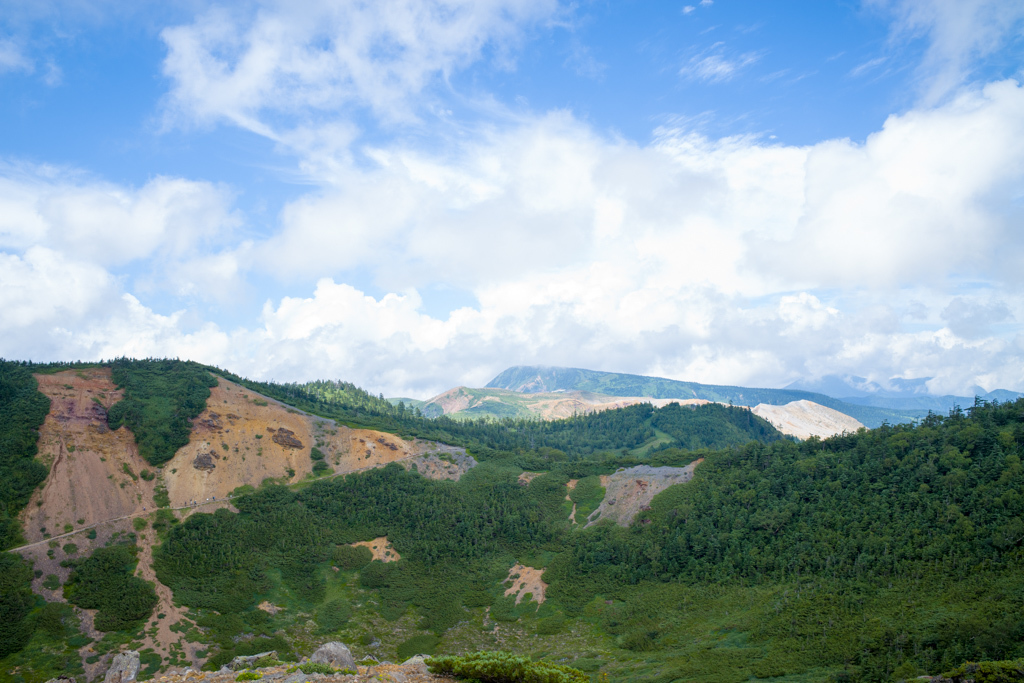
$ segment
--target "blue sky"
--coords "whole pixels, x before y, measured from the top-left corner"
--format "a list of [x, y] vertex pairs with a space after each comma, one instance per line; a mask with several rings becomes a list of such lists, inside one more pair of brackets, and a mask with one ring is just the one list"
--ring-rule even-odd
[[799, 3], [730, 1], [561, 3], [556, 0], [382, 0], [378, 2], [227, 3], [5, 2], [0, 20], [0, 356], [38, 359], [99, 358], [122, 354], [191, 357], [259, 378], [343, 378], [384, 393], [425, 397], [456, 384], [482, 384], [510, 364], [536, 363], [654, 374], [704, 382], [772, 386], [846, 372], [884, 384], [891, 378], [933, 377], [927, 387], [938, 393], [1024, 387], [1021, 208], [1024, 204], [1024, 6], [992, 1], [900, 0]]

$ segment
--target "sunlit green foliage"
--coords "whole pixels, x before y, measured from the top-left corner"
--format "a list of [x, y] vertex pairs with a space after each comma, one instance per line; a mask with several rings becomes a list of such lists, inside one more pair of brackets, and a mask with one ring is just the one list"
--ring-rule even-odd
[[26, 365], [0, 359], [0, 550], [14, 546], [21, 540], [21, 530], [17, 517], [33, 491], [47, 476], [48, 468], [36, 459], [38, 432], [49, 410], [50, 400], [37, 390], [37, 382]]
[[529, 658], [504, 652], [480, 652], [457, 656], [441, 656], [431, 658], [427, 663], [429, 669], [433, 674], [452, 675], [462, 678], [479, 680], [483, 683], [590, 683], [590, 677], [577, 669], [546, 662], [532, 662]]
[[9, 553], [0, 553], [0, 659], [21, 650], [31, 637], [33, 625], [26, 620], [35, 602], [35, 597], [31, 591], [32, 571], [20, 556]]
[[95, 619], [95, 627], [101, 631], [119, 631], [136, 627], [151, 614], [158, 600], [153, 585], [133, 575], [136, 559], [137, 547], [122, 544], [97, 549], [86, 559], [65, 561], [73, 570], [63, 591], [67, 600], [79, 607], [98, 610]]
[[108, 423], [113, 430], [125, 425], [133, 432], [140, 454], [152, 465], [159, 465], [171, 459], [177, 450], [188, 443], [192, 420], [205, 409], [210, 387], [216, 386], [217, 382], [204, 367], [193, 362], [173, 360], [138, 360], [122, 358], [112, 362], [112, 379], [124, 392], [122, 399], [112, 406], [108, 413]]

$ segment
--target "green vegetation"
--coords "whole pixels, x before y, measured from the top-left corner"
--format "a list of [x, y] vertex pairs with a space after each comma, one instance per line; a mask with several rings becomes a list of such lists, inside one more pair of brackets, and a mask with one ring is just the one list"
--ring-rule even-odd
[[299, 666], [298, 669], [303, 673], [308, 675], [315, 674], [326, 674], [328, 675], [333, 674], [337, 671], [333, 667], [325, 663], [317, 663], [311, 662]]
[[431, 634], [422, 634], [413, 637], [405, 641], [398, 646], [397, 651], [398, 659], [402, 661], [406, 660], [416, 655], [433, 655], [441, 639], [436, 636]]
[[36, 381], [27, 365], [0, 359], [0, 549], [10, 548], [22, 541], [21, 530], [17, 517], [36, 487], [44, 481], [49, 469], [36, 459], [38, 432], [49, 410], [50, 400], [38, 390]]
[[[210, 371], [259, 392], [313, 414], [357, 426], [393, 432], [405, 437], [413, 436], [471, 448], [475, 451], [491, 449], [503, 451], [536, 451], [544, 448], [555, 449], [575, 458], [624, 449], [636, 449], [657, 439], [652, 420], [664, 419], [667, 424], [677, 426], [676, 435], [685, 434], [686, 441], [665, 444], [690, 448], [720, 448], [756, 439], [771, 441], [783, 438], [770, 424], [744, 409], [713, 405], [684, 408], [694, 414], [681, 416], [675, 412], [664, 418], [657, 417], [667, 409], [658, 410], [647, 404], [578, 416], [564, 420], [546, 421], [516, 417], [470, 420], [441, 416], [431, 419], [424, 418], [419, 410], [400, 403], [396, 405], [345, 382], [317, 381], [304, 384], [281, 384], [251, 381], [210, 366]], [[694, 434], [686, 434], [686, 424], [699, 431]], [[714, 424], [724, 418], [730, 425], [719, 426]]]
[[108, 423], [113, 430], [125, 425], [133, 432], [141, 456], [152, 465], [159, 465], [171, 459], [177, 450], [188, 443], [192, 420], [205, 409], [210, 387], [216, 386], [217, 382], [204, 367], [196, 363], [174, 360], [137, 360], [122, 358], [112, 362], [112, 379], [124, 392], [122, 400], [115, 404], [108, 413]]
[[592, 512], [597, 509], [605, 494], [605, 489], [601, 485], [599, 476], [593, 475], [580, 479], [574, 488], [569, 492], [570, 500], [576, 504], [576, 519], [578, 523], [583, 523]]
[[33, 577], [31, 568], [19, 556], [9, 553], [0, 553], [0, 659], [19, 651], [25, 646], [32, 634], [33, 627], [26, 619], [36, 600], [30, 586]]
[[483, 683], [590, 683], [590, 677], [577, 669], [546, 662], [533, 662], [529, 658], [515, 655], [505, 652], [479, 652], [460, 656], [442, 656], [431, 658], [428, 662], [428, 668], [432, 673], [479, 680]]
[[[404, 655], [446, 634], [475, 610], [489, 606], [491, 620], [532, 624], [537, 637], [559, 638], [575, 624], [590, 624], [621, 653], [608, 660], [609, 675], [631, 679], [729, 681], [799, 675], [869, 681], [947, 669], [970, 659], [1010, 658], [1024, 654], [1023, 499], [1024, 405], [1024, 401], [927, 418], [920, 426], [893, 426], [827, 440], [756, 442], [704, 453], [693, 482], [666, 490], [631, 528], [604, 524], [572, 532], [564, 514], [568, 477], [580, 478], [570, 498], [584, 511], [602, 498], [598, 477], [632, 458], [615, 454], [576, 460], [551, 448], [520, 454], [495, 451], [457, 483], [427, 480], [396, 465], [292, 489], [270, 485], [235, 501], [240, 513], [195, 514], [170, 530], [155, 559], [158, 575], [190, 609], [219, 611], [203, 621], [228, 657], [241, 633], [270, 635], [287, 623], [254, 607], [266, 595], [285, 596], [293, 610], [313, 614], [320, 633], [347, 629], [358, 612], [354, 603], [333, 593], [330, 568], [359, 569], [358, 588], [377, 593], [372, 610], [392, 623], [415, 615], [419, 630], [397, 643]], [[504, 596], [501, 582], [516, 559], [546, 568], [547, 603], [515, 603]], [[369, 551], [346, 544], [386, 535], [403, 560], [389, 563], [370, 562]], [[696, 454], [665, 448], [643, 462], [684, 465]], [[517, 477], [524, 467], [549, 471], [523, 487]], [[615, 659], [638, 656], [646, 661], [626, 670]], [[674, 429], [671, 418], [658, 428]]]
[[99, 631], [120, 631], [139, 627], [144, 620], [150, 616], [158, 600], [153, 587], [150, 583], [133, 575], [136, 559], [137, 547], [122, 544], [96, 549], [87, 560], [65, 560], [73, 570], [64, 589], [65, 598], [70, 602], [84, 609], [96, 609], [95, 626]]
[[968, 662], [953, 670], [942, 674], [947, 678], [952, 679], [953, 683], [965, 683], [969, 681], [976, 683], [1010, 683], [1024, 681], [1024, 658], [1012, 661], [1006, 660], [1002, 661]]
[[239, 673], [235, 680], [238, 681], [247, 681], [258, 680], [262, 678], [262, 674], [256, 671], [244, 671]]

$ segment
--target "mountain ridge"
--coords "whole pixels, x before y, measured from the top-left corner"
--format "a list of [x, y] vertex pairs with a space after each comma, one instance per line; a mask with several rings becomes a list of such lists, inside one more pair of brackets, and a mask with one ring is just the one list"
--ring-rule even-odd
[[484, 388], [496, 388], [527, 393], [574, 390], [580, 390], [619, 396], [645, 396], [653, 398], [690, 398], [751, 407], [758, 404], [783, 405], [796, 401], [807, 400], [848, 415], [871, 429], [885, 423], [904, 423], [925, 417], [929, 411], [918, 409], [894, 409], [848, 403], [823, 394], [798, 390], [742, 387], [727, 385], [714, 385], [648, 376], [552, 366], [513, 366], [500, 373], [486, 384]]

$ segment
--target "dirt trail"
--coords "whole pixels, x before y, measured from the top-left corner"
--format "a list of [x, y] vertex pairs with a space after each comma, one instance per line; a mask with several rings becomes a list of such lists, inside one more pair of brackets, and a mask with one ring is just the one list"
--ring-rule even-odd
[[577, 508], [575, 502], [572, 501], [570, 493], [576, 486], [579, 480], [575, 479], [570, 479], [566, 484], [567, 489], [566, 498], [567, 501], [572, 502], [572, 510], [570, 514], [569, 519], [573, 525], [577, 525], [576, 516]]
[[[195, 650], [204, 646], [186, 642], [182, 634], [176, 634], [170, 630], [171, 625], [176, 624], [187, 615], [188, 609], [174, 605], [172, 590], [158, 580], [152, 566], [153, 556], [152, 552], [153, 546], [157, 540], [151, 530], [143, 540], [140, 536], [139, 544], [140, 550], [136, 574], [142, 578], [153, 583], [158, 597], [159, 601], [147, 625], [147, 632], [141, 650], [150, 647], [167, 659], [170, 654], [170, 643], [178, 642], [192, 666], [198, 669], [204, 660], [196, 655]], [[155, 622], [157, 631], [155, 637], [149, 632]], [[162, 613], [165, 618], [158, 618]]]
[[604, 498], [597, 509], [588, 516], [587, 528], [601, 520], [611, 519], [621, 526], [629, 526], [638, 513], [649, 510], [651, 502], [656, 495], [670, 486], [690, 481], [697, 465], [704, 461], [702, 457], [684, 467], [654, 467], [643, 465], [620, 470], [610, 475], [601, 475], [601, 484], [606, 490]]
[[511, 586], [505, 591], [504, 596], [516, 594], [515, 604], [520, 604], [527, 594], [531, 595], [530, 599], [538, 603], [538, 607], [546, 600], [545, 593], [548, 586], [542, 579], [544, 570], [526, 566], [516, 563], [509, 571], [508, 578], [501, 583], [513, 582]]

